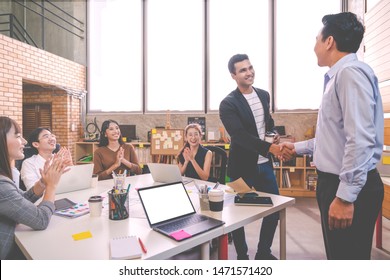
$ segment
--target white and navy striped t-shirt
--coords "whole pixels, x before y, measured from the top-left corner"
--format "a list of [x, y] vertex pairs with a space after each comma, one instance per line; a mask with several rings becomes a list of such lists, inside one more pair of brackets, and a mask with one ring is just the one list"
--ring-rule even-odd
[[[252, 93], [248, 94], [243, 94], [243, 95], [246, 99], [252, 111], [255, 120], [258, 133], [260, 139], [264, 139], [266, 130], [265, 127], [264, 114], [264, 110], [261, 102], [256, 92], [252, 90]], [[259, 155], [258, 160], [258, 164], [264, 163], [268, 161], [268, 158], [262, 157], [264, 156]]]

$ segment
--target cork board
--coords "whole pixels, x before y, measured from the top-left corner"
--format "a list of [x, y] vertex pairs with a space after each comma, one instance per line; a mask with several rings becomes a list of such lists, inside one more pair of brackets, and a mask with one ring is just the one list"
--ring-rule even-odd
[[184, 129], [173, 129], [155, 128], [151, 130], [151, 155], [177, 155], [183, 147], [184, 143]]

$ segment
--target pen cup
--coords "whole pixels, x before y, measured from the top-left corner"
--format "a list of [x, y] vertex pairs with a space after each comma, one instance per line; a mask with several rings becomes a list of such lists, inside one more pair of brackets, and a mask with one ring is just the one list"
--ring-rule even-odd
[[109, 200], [109, 219], [114, 220], [120, 220], [127, 219], [129, 216], [129, 198], [126, 191], [120, 191], [117, 193], [112, 190], [108, 192]]
[[115, 188], [118, 190], [122, 190], [125, 184], [126, 176], [126, 174], [124, 173], [120, 174], [117, 174], [113, 175], [114, 183]]
[[199, 199], [200, 207], [201, 211], [206, 211], [210, 210], [209, 205], [209, 198], [208, 194], [203, 194], [199, 193]]
[[217, 189], [213, 189], [208, 192], [209, 200], [209, 206], [211, 211], [213, 211], [218, 212], [223, 210], [224, 198], [224, 194], [223, 190]]

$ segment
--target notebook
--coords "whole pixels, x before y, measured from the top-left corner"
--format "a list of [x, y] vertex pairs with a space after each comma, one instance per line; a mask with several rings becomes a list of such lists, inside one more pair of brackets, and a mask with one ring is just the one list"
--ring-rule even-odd
[[92, 178], [93, 169], [94, 165], [92, 164], [83, 164], [77, 165], [70, 166], [70, 170], [63, 174], [60, 179], [56, 189], [56, 194], [64, 193], [69, 192], [85, 189], [90, 187]]
[[155, 182], [168, 183], [183, 181], [183, 179], [179, 168], [178, 165], [174, 164], [149, 163], [147, 164], [153, 179]]
[[175, 182], [156, 186], [137, 189], [143, 207], [150, 226], [154, 230], [175, 240], [180, 241], [213, 229], [223, 225], [225, 222], [208, 217], [204, 215], [197, 214], [189, 196], [182, 182]]
[[121, 260], [139, 258], [142, 256], [142, 250], [136, 236], [122, 236], [124, 237], [111, 238], [110, 241], [110, 258], [112, 259]]

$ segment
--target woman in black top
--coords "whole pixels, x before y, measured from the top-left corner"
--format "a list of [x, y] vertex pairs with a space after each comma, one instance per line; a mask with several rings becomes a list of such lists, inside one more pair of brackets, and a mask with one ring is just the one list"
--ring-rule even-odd
[[183, 148], [180, 152], [178, 156], [178, 164], [182, 175], [192, 178], [204, 180], [208, 180], [209, 179], [211, 163], [212, 156], [212, 152], [205, 148], [200, 144], [202, 134], [201, 125], [194, 123], [188, 125], [185, 129], [185, 138], [186, 142]]

